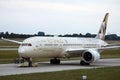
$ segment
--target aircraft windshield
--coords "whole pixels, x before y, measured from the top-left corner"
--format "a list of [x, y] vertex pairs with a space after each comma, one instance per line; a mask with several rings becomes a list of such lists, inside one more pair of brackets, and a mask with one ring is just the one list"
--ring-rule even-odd
[[23, 43], [20, 45], [25, 46], [32, 46], [32, 44], [30, 43]]

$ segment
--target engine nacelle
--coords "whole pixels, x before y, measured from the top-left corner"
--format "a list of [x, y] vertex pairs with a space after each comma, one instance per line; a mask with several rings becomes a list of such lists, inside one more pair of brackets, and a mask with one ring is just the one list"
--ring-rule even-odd
[[89, 63], [97, 61], [100, 59], [100, 55], [99, 52], [95, 49], [89, 49], [85, 51], [84, 51], [82, 55], [82, 59], [85, 63]]

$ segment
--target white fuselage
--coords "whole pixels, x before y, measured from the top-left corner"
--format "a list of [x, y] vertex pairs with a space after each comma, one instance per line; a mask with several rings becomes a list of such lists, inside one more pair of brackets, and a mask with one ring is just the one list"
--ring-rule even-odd
[[75, 53], [74, 55], [67, 54], [66, 51], [67, 49], [71, 50], [70, 49], [74, 50], [75, 49], [79, 49], [79, 50], [92, 48], [94, 49], [101, 48], [101, 46], [103, 46], [107, 44], [107, 43], [101, 40], [93, 38], [77, 38], [61, 37], [30, 37], [32, 38], [25, 39], [20, 46], [18, 50], [19, 55], [23, 57], [29, 57], [33, 58], [40, 57], [45, 57], [43, 58], [48, 57], [53, 58], [68, 57], [78, 57], [80, 56], [79, 53]]

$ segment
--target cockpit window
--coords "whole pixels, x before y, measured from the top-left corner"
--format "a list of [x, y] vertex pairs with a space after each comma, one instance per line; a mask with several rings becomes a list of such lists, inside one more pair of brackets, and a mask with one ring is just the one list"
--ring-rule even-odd
[[21, 46], [32, 46], [32, 44], [30, 43], [22, 43]]

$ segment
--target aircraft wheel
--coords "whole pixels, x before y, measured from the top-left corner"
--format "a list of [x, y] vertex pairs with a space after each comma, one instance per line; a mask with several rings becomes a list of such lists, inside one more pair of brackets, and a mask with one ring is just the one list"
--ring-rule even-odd
[[32, 61], [29, 57], [28, 60], [28, 64], [29, 62], [28, 67], [32, 67]]
[[50, 62], [50, 64], [60, 64], [60, 59], [58, 59], [54, 58], [56, 59], [51, 59]]
[[80, 65], [90, 65], [90, 63], [87, 63], [82, 60], [80, 61]]
[[28, 67], [32, 67], [32, 62], [31, 58], [22, 58], [28, 62]]

